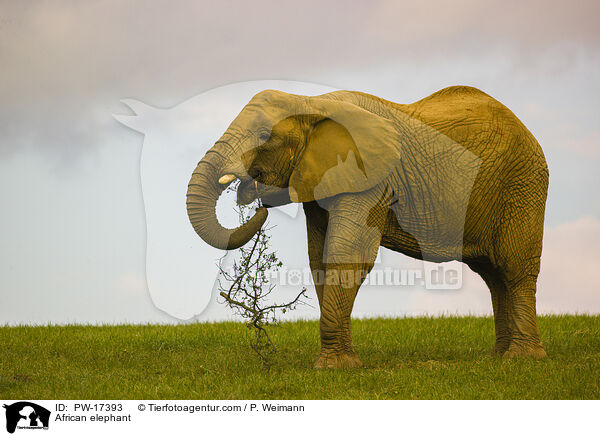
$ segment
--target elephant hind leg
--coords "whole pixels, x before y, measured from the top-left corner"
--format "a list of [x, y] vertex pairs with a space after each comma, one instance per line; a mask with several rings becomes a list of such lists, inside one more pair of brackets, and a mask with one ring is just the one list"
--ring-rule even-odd
[[507, 291], [508, 303], [507, 317], [508, 325], [511, 335], [511, 339], [508, 347], [502, 357], [509, 358], [520, 356], [525, 356], [537, 358], [541, 358], [546, 357], [546, 353], [541, 344], [539, 330], [537, 325], [536, 306], [536, 287], [535, 280], [528, 277], [520, 277], [516, 280], [509, 277], [504, 280]]
[[494, 316], [495, 336], [495, 344], [491, 354], [498, 355], [503, 355], [510, 345], [511, 339], [511, 334], [508, 322], [508, 310], [509, 306], [508, 297], [508, 293], [503, 281], [500, 273], [489, 264], [484, 265], [480, 264], [469, 264], [470, 268], [481, 276], [490, 290]]
[[536, 317], [535, 278], [520, 274], [516, 274], [520, 279], [514, 280], [510, 271], [508, 274], [489, 265], [483, 266], [479, 264], [468, 264], [471, 268], [481, 276], [490, 290], [493, 308], [496, 340], [492, 353], [507, 358], [522, 356], [526, 356], [538, 358], [544, 358], [546, 354], [541, 344]]
[[509, 345], [502, 357], [507, 358], [521, 356], [540, 358], [547, 356], [540, 341], [540, 336], [537, 324], [536, 305], [536, 283], [540, 268], [540, 260], [542, 244], [543, 222], [543, 211], [532, 210], [528, 215], [506, 222], [498, 236], [498, 242], [495, 248], [495, 265], [499, 272], [506, 296], [506, 319], [511, 338]]

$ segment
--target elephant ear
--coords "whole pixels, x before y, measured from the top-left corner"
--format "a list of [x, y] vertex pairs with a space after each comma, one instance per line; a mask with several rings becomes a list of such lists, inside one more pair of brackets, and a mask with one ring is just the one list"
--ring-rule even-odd
[[324, 199], [341, 193], [360, 192], [371, 188], [388, 176], [394, 167], [398, 165], [400, 154], [399, 135], [390, 121], [349, 102], [313, 96], [309, 101], [309, 109], [317, 120], [307, 138], [307, 143], [300, 159], [291, 175], [289, 185], [290, 197], [293, 202], [305, 202]]

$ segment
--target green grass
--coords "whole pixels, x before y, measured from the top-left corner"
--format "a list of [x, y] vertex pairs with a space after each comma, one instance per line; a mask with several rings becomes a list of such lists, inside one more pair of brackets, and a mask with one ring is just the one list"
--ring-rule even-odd
[[318, 323], [313, 321], [292, 322], [270, 329], [279, 350], [270, 371], [264, 370], [249, 346], [249, 332], [243, 325], [235, 323], [198, 324], [172, 326], [152, 325], [130, 326], [0, 327], [0, 398], [26, 399], [600, 399], [600, 316], [546, 316], [539, 319], [543, 343], [550, 358], [540, 361], [528, 359], [504, 360], [489, 355], [493, 341], [493, 322], [491, 318], [461, 317], [353, 320], [355, 346], [365, 366], [361, 369], [316, 371], [311, 369], [319, 348]]

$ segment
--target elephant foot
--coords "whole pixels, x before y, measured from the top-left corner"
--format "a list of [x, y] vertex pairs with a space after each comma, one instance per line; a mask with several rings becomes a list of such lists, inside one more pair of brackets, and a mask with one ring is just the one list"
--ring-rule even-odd
[[497, 340], [494, 347], [491, 352], [490, 354], [493, 356], [502, 356], [508, 349], [510, 345], [510, 341], [508, 340]]
[[340, 368], [353, 368], [360, 367], [363, 365], [355, 352], [344, 352], [322, 351], [321, 352], [315, 363], [314, 368], [317, 369]]
[[540, 343], [535, 344], [525, 343], [520, 343], [513, 341], [506, 350], [502, 356], [504, 359], [508, 359], [520, 357], [527, 357], [537, 359], [542, 359], [548, 356]]

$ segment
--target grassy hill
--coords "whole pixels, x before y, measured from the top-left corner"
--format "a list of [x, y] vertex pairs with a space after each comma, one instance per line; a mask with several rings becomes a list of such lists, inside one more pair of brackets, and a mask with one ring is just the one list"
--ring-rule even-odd
[[319, 349], [318, 323], [314, 321], [290, 322], [271, 329], [278, 352], [270, 371], [264, 370], [249, 345], [249, 331], [240, 323], [195, 324], [172, 326], [159, 325], [11, 327], [0, 327], [0, 398], [11, 399], [349, 399], [600, 399], [600, 316], [546, 316], [539, 319], [543, 342], [550, 358], [540, 361], [521, 359], [507, 361], [489, 355], [493, 342], [493, 322], [491, 318], [461, 317], [353, 320], [353, 327], [356, 349], [365, 365], [363, 369], [316, 371], [311, 369]]

